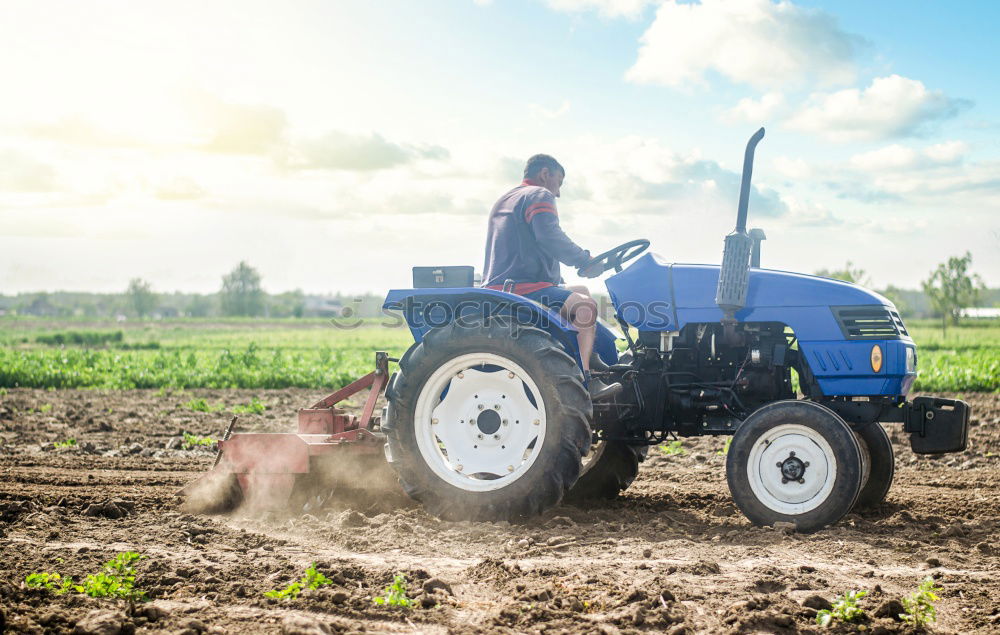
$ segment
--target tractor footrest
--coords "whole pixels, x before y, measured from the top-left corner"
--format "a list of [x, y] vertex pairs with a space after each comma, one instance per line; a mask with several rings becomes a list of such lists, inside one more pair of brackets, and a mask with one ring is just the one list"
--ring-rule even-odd
[[964, 451], [967, 447], [970, 409], [965, 401], [933, 397], [918, 397], [904, 405], [904, 431], [910, 433], [911, 449], [915, 454], [935, 454]]

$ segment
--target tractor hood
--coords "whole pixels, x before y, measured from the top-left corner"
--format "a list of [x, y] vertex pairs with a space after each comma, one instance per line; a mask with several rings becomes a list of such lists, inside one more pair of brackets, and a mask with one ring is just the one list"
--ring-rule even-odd
[[[722, 312], [714, 302], [720, 268], [716, 265], [685, 264], [669, 263], [654, 254], [645, 254], [623, 271], [607, 279], [607, 287], [616, 308], [625, 321], [641, 330], [678, 330], [690, 322], [714, 322], [722, 319]], [[857, 285], [827, 278], [775, 270], [751, 268], [749, 274], [749, 284], [746, 306], [735, 314], [738, 321], [772, 321], [787, 322], [790, 315], [809, 316], [808, 321], [819, 320], [817, 336], [831, 336], [840, 332], [830, 307], [859, 306], [884, 306], [895, 310], [891, 302], [882, 296]], [[799, 327], [811, 332], [816, 329], [803, 324]], [[791, 307], [803, 309], [799, 311], [787, 311]]]

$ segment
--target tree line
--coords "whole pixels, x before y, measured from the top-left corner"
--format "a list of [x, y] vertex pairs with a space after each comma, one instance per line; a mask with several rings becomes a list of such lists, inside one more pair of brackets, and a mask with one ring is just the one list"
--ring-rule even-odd
[[[27, 315], [68, 317], [73, 316], [96, 317], [336, 317], [348, 310], [354, 317], [377, 317], [384, 297], [375, 294], [347, 295], [338, 293], [324, 296], [306, 294], [299, 290], [270, 295], [263, 289], [261, 274], [246, 262], [240, 262], [233, 270], [223, 276], [219, 291], [212, 294], [157, 293], [149, 282], [139, 278], [132, 279], [123, 293], [111, 294], [60, 292], [25, 293], [14, 296], [0, 296], [0, 312]], [[987, 289], [980, 276], [971, 272], [972, 256], [967, 254], [950, 258], [931, 271], [918, 290], [909, 290], [890, 285], [877, 291], [894, 303], [902, 316], [911, 318], [941, 317], [943, 328], [958, 322], [961, 309], [978, 306], [1000, 306], [1000, 289]], [[843, 268], [815, 271], [816, 275], [842, 280], [871, 288], [873, 283], [866, 271], [849, 261]]]
[[51, 292], [24, 293], [12, 296], [0, 296], [0, 313], [55, 317], [127, 318], [218, 317], [260, 317], [283, 318], [340, 316], [346, 308], [357, 317], [377, 317], [384, 297], [372, 294], [352, 295], [337, 293], [324, 295], [306, 294], [300, 289], [271, 295], [263, 289], [261, 274], [246, 262], [240, 262], [232, 271], [224, 275], [218, 292], [206, 294], [176, 292], [172, 293], [157, 293], [148, 281], [138, 278], [132, 279], [123, 293]]

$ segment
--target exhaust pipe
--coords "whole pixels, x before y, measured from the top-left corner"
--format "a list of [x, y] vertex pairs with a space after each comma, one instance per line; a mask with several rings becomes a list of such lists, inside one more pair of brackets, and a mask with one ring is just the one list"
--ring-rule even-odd
[[748, 275], [752, 245], [752, 241], [746, 230], [747, 215], [754, 154], [756, 146], [764, 136], [765, 132], [764, 128], [760, 128], [749, 140], [745, 152], [736, 226], [733, 232], [725, 237], [723, 257], [715, 301], [723, 312], [722, 324], [727, 326], [727, 336], [736, 323], [735, 312], [745, 307], [748, 285]]

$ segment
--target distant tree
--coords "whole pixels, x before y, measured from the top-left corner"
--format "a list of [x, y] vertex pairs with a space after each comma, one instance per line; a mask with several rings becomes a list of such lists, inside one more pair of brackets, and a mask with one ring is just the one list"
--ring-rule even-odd
[[220, 296], [221, 309], [224, 315], [237, 316], [258, 316], [263, 314], [265, 306], [265, 295], [261, 287], [261, 278], [258, 272], [244, 261], [240, 263], [232, 272], [224, 276]]
[[186, 306], [185, 311], [190, 317], [207, 317], [212, 311], [213, 307], [213, 303], [210, 296], [197, 294], [193, 296]]
[[304, 293], [297, 289], [292, 291], [270, 296], [268, 301], [269, 309], [268, 314], [272, 317], [294, 317], [299, 318], [303, 316], [305, 307], [305, 298]]
[[904, 296], [904, 290], [894, 285], [890, 285], [883, 290], [879, 292], [883, 296], [891, 301], [896, 308], [898, 313], [902, 316], [905, 314], [907, 315], [911, 312], [911, 308]]
[[922, 288], [935, 310], [942, 318], [942, 329], [945, 333], [949, 322], [954, 325], [958, 325], [961, 309], [976, 305], [984, 285], [979, 275], [968, 273], [972, 260], [971, 253], [967, 251], [962, 257], [950, 257], [946, 263], [939, 264], [927, 280], [922, 282]]
[[868, 286], [872, 283], [866, 271], [860, 268], [856, 268], [851, 261], [848, 261], [843, 269], [837, 269], [833, 270], [823, 269], [816, 271], [815, 275], [840, 280], [865, 286]]
[[28, 295], [19, 305], [17, 310], [21, 313], [38, 316], [50, 316], [59, 315], [60, 309], [51, 300], [49, 293], [45, 292]]
[[145, 317], [155, 309], [157, 301], [156, 296], [152, 291], [149, 283], [139, 278], [134, 278], [129, 283], [126, 295], [128, 306], [140, 317]]

